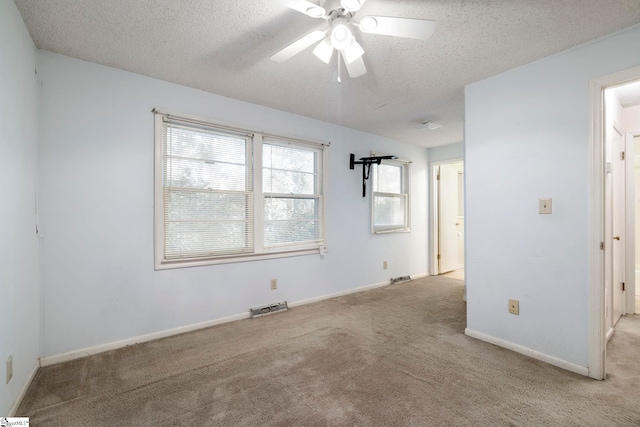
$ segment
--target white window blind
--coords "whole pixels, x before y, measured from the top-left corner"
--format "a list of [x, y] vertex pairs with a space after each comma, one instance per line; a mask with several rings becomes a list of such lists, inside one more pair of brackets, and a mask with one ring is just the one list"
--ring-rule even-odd
[[268, 247], [298, 243], [312, 243], [321, 241], [322, 231], [322, 148], [307, 145], [284, 142], [266, 138], [263, 144], [263, 166], [262, 173], [264, 205], [264, 246]]
[[386, 160], [379, 165], [373, 165], [372, 228], [374, 233], [401, 231], [409, 231], [409, 199], [408, 162], [398, 161]]
[[198, 125], [165, 119], [162, 126], [163, 138], [162, 159], [163, 163], [162, 180], [164, 203], [164, 259], [173, 260], [246, 253], [253, 251], [253, 204], [251, 160], [252, 145], [250, 136]]

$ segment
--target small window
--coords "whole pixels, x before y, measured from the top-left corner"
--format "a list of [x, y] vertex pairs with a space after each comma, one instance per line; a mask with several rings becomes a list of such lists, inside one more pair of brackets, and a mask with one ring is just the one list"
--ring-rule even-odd
[[410, 216], [409, 209], [410, 205], [409, 176], [409, 162], [397, 160], [383, 160], [381, 164], [373, 166], [372, 205], [372, 229], [374, 233], [397, 232], [405, 232], [410, 231]]
[[322, 144], [270, 136], [156, 112], [156, 269], [167, 268], [317, 253], [324, 249], [323, 226], [323, 164], [326, 146]]

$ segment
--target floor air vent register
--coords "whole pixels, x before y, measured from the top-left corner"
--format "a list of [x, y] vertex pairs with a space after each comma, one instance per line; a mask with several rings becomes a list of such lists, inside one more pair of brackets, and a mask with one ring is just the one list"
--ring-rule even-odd
[[254, 318], [271, 314], [278, 312], [287, 310], [288, 306], [286, 301], [281, 302], [268, 305], [249, 309], [251, 318]]

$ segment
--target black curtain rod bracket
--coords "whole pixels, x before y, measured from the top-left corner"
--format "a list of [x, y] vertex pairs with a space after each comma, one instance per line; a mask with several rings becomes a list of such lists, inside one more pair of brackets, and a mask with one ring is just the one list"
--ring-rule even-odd
[[382, 160], [391, 160], [396, 159], [399, 157], [391, 155], [383, 156], [364, 157], [359, 159], [359, 161], [355, 161], [355, 156], [352, 152], [350, 155], [350, 169], [354, 170], [356, 164], [363, 164], [362, 173], [363, 184], [362, 191], [362, 197], [366, 197], [366, 180], [368, 180], [370, 175], [370, 169], [372, 164], [380, 165]]

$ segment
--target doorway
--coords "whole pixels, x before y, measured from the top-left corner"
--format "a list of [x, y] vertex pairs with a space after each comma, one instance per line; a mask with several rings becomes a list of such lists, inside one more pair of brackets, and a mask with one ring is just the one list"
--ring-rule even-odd
[[614, 332], [616, 323], [620, 316], [636, 313], [636, 268], [636, 243], [640, 239], [636, 239], [636, 163], [635, 136], [640, 136], [640, 66], [591, 81], [591, 110], [592, 118], [591, 141], [590, 224], [591, 233], [590, 245], [589, 369], [589, 376], [595, 379], [604, 379], [606, 375], [606, 342]]
[[443, 275], [460, 280], [464, 280], [464, 164], [462, 160], [455, 160], [446, 162], [432, 164], [433, 187], [432, 189], [434, 210], [433, 215], [433, 252], [434, 256], [432, 271], [434, 275]]

